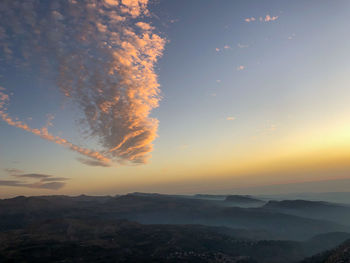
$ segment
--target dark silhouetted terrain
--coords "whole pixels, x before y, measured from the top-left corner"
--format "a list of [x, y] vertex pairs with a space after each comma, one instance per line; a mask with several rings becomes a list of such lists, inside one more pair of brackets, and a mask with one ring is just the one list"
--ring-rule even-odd
[[[221, 197], [201, 196], [175, 196], [155, 194], [134, 193], [115, 197], [107, 196], [96, 197], [83, 195], [75, 197], [59, 196], [17, 197], [16, 198], [0, 200], [0, 262], [215, 262], [260, 262], [264, 263], [283, 262], [298, 262], [308, 257], [332, 249], [350, 238], [350, 227], [341, 220], [337, 220], [335, 215], [323, 216], [322, 211], [347, 214], [348, 207], [336, 204], [301, 200], [276, 202], [272, 201], [267, 203], [251, 196], [241, 196], [233, 195]], [[251, 203], [261, 203], [256, 207], [239, 207], [234, 204]]]
[[302, 263], [346, 263], [350, 262], [350, 239], [345, 242], [336, 248], [319, 254], [302, 261]]

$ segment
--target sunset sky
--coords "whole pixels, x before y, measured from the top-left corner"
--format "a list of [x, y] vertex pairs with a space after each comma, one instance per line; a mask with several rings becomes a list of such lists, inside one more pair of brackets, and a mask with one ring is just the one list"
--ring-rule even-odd
[[[135, 191], [169, 193], [273, 193], [307, 191], [347, 191], [350, 186], [350, 60], [349, 45], [350, 1], [346, 0], [254, 0], [88, 0], [82, 1], [2, 0], [0, 7], [0, 198], [19, 195], [77, 194], [118, 194]], [[321, 182], [333, 181], [331, 189]], [[299, 188], [300, 183], [315, 182]]]

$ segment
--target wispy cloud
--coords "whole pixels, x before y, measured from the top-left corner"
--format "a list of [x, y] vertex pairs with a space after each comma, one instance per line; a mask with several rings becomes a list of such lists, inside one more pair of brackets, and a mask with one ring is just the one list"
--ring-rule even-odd
[[23, 171], [19, 169], [11, 168], [8, 168], [4, 169], [4, 171], [11, 175], [20, 174], [24, 172], [25, 171]]
[[32, 173], [30, 174], [14, 174], [13, 176], [20, 178], [26, 178], [39, 179], [43, 179], [51, 177], [50, 175], [42, 174], [38, 174]]
[[65, 181], [69, 180], [69, 178], [61, 177], [49, 177], [41, 179], [41, 182], [47, 182], [58, 181], [56, 182], [61, 181]]
[[61, 182], [51, 182], [47, 183], [39, 182], [41, 183], [36, 183], [31, 185], [30, 187], [34, 188], [47, 189], [54, 190], [58, 190], [64, 187], [65, 185], [65, 183]]
[[84, 164], [91, 166], [97, 166], [106, 167], [110, 167], [110, 164], [105, 162], [102, 162], [98, 160], [89, 159], [85, 158], [77, 158], [78, 161]]
[[[100, 142], [101, 150], [97, 151], [82, 147], [48, 132], [48, 127], [32, 128], [25, 123], [10, 116], [5, 105], [10, 99], [4, 91], [0, 95], [1, 119], [10, 125], [22, 129], [49, 141], [62, 145], [91, 159], [103, 163], [112, 161], [142, 163], [146, 162], [153, 148], [152, 143], [157, 136], [158, 120], [150, 117], [151, 110], [157, 107], [161, 97], [156, 73], [154, 67], [162, 53], [166, 40], [154, 32], [154, 27], [140, 19], [150, 16], [147, 0], [99, 0], [79, 1], [75, 0], [65, 1], [53, 0], [47, 2], [47, 9], [51, 12], [42, 12], [41, 0], [24, 1], [20, 0], [6, 1], [6, 8], [0, 8], [0, 21], [1, 29], [6, 29], [0, 43], [0, 56], [6, 58], [5, 62], [11, 65], [18, 61], [29, 64], [33, 61], [44, 61], [44, 65], [50, 65], [52, 61], [56, 62], [58, 70], [49, 67], [57, 76], [57, 85], [65, 96], [82, 110], [84, 117], [82, 123], [90, 136], [95, 138]], [[45, 58], [51, 62], [46, 64]], [[23, 16], [27, 19], [17, 19]]]
[[241, 65], [236, 68], [238, 71], [242, 71], [242, 70], [246, 69], [246, 66], [242, 65]]
[[296, 34], [294, 33], [286, 38], [289, 40], [291, 40], [295, 38]]
[[239, 48], [248, 48], [249, 46], [250, 45], [246, 45], [238, 43], [237, 46]]
[[66, 185], [65, 181], [69, 180], [69, 178], [63, 177], [57, 177], [50, 175], [46, 174], [34, 173], [25, 173], [21, 170], [13, 168], [4, 169], [9, 175], [18, 179], [19, 180], [0, 180], [0, 186], [17, 187], [37, 188], [46, 189], [57, 190], [62, 188]]
[[16, 127], [31, 133], [40, 137], [44, 139], [66, 147], [81, 154], [86, 156], [97, 160], [101, 162], [107, 163], [111, 162], [109, 158], [98, 152], [78, 146], [58, 136], [55, 136], [48, 132], [47, 125], [39, 129], [35, 128], [32, 128], [25, 123], [21, 121], [15, 120], [6, 113], [7, 108], [6, 106], [9, 100], [9, 96], [1, 91], [0, 92], [0, 118], [9, 125]]
[[217, 52], [221, 52], [222, 51], [231, 49], [231, 46], [230, 46], [226, 44], [227, 45], [225, 45], [221, 48], [215, 48], [216, 53]]
[[64, 187], [65, 185], [65, 183], [61, 182], [53, 182], [45, 183], [41, 182], [33, 183], [27, 183], [23, 181], [7, 180], [0, 180], [0, 188], [1, 186], [16, 187], [35, 188], [44, 189], [58, 190]]
[[232, 116], [228, 116], [226, 119], [226, 120], [231, 121], [236, 120], [236, 117]]

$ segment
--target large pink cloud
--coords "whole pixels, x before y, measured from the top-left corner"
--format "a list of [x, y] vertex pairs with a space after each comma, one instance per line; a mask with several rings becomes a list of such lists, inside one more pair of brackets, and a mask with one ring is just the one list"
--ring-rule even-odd
[[[149, 22], [141, 21], [150, 14], [148, 7], [148, 0], [89, 0], [81, 1], [75, 0], [53, 1], [33, 0], [2, 0], [0, 4], [0, 51], [8, 63], [26, 64], [40, 60], [45, 68], [48, 64], [57, 77], [57, 86], [67, 98], [80, 108], [83, 113], [83, 124], [90, 136], [97, 138], [101, 148], [98, 152], [85, 147], [81, 147], [62, 138], [49, 133], [47, 127], [33, 128], [9, 115], [6, 107], [10, 99], [4, 90], [0, 94], [0, 117], [10, 125], [23, 129], [42, 138], [64, 146], [104, 165], [110, 162], [124, 162], [145, 163], [152, 149], [152, 143], [157, 136], [158, 120], [149, 117], [151, 110], [158, 106], [160, 98], [160, 91], [154, 67], [162, 53], [166, 40], [154, 32], [154, 27]], [[97, 162], [82, 161], [88, 164]]]

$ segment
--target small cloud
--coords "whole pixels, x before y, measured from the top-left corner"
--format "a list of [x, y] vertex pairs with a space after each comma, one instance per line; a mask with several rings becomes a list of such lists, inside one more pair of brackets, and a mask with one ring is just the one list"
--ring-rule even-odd
[[210, 96], [215, 97], [216, 97], [217, 94], [215, 93], [211, 93]]
[[[259, 19], [260, 22], [268, 22], [277, 20], [280, 17], [276, 16], [272, 16], [268, 14], [264, 17], [260, 16]], [[251, 18], [246, 18], [244, 21], [249, 23], [258, 20], [254, 17], [249, 17]]]
[[247, 68], [243, 65], [241, 65], [237, 67], [237, 70], [240, 71], [245, 69]]
[[244, 19], [244, 21], [249, 23], [254, 21], [257, 19], [255, 17], [252, 17]]
[[226, 120], [231, 121], [236, 120], [236, 117], [232, 116], [228, 116], [226, 119]]
[[225, 45], [224, 48], [225, 49], [229, 49], [232, 48], [228, 45]]
[[248, 48], [249, 46], [250, 45], [246, 45], [238, 43], [238, 45], [237, 43], [238, 48]]
[[216, 52], [220, 52], [220, 48], [215, 48]]
[[108, 163], [96, 160], [82, 158], [78, 157], [77, 160], [84, 164], [91, 166], [98, 166], [105, 167], [109, 167], [112, 166]]
[[138, 23], [134, 24], [145, 31], [149, 31], [154, 29], [155, 28], [150, 25], [150, 24], [143, 22], [136, 22]]
[[264, 19], [265, 23], [266, 22], [274, 21], [278, 19], [278, 16], [271, 16], [268, 14], [267, 14]]
[[219, 79], [215, 81], [218, 83], [221, 83], [221, 80]]

